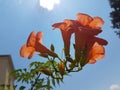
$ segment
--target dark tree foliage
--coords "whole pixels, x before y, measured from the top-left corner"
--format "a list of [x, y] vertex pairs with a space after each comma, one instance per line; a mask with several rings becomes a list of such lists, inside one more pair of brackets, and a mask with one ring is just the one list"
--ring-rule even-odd
[[112, 27], [115, 29], [119, 29], [116, 31], [115, 31], [117, 35], [119, 35], [120, 38], [120, 0], [109, 0], [109, 2], [112, 9], [113, 7], [113, 11], [110, 13], [110, 17], [113, 19], [111, 21], [113, 25]]

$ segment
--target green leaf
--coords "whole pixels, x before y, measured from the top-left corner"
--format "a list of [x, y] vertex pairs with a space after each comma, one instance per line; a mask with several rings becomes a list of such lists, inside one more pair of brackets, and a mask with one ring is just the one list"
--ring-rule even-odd
[[24, 72], [28, 71], [25, 69], [27, 68], [22, 69], [24, 70]]
[[31, 64], [30, 62], [30, 68], [35, 65], [36, 62], [32, 62]]
[[50, 68], [51, 64], [50, 60], [49, 62], [48, 60], [45, 64], [44, 62], [44, 67], [49, 68]]
[[56, 79], [52, 78], [52, 83], [54, 87], [55, 85], [55, 80]]
[[63, 79], [60, 79], [61, 82], [64, 83]]
[[18, 89], [21, 90], [23, 90], [27, 87], [23, 86], [22, 86]]
[[58, 79], [56, 79], [57, 84], [60, 85], [60, 80]]
[[50, 80], [48, 76], [47, 81], [47, 90], [50, 90]]
[[20, 82], [21, 80], [21, 78], [19, 78], [18, 77], [17, 82]]
[[30, 63], [30, 68], [33, 68], [31, 67], [36, 68], [43, 66], [44, 63], [42, 62], [34, 62]]

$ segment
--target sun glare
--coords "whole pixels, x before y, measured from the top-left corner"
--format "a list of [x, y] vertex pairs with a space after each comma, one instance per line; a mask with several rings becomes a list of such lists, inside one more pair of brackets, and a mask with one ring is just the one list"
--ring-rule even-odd
[[49, 10], [53, 10], [55, 4], [59, 4], [60, 2], [60, 0], [39, 0], [40, 6]]

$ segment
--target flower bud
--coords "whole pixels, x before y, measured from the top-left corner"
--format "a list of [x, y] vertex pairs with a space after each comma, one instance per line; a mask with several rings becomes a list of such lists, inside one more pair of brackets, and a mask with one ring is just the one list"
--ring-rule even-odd
[[65, 63], [64, 62], [60, 62], [58, 65], [59, 70], [61, 75], [63, 76], [65, 72]]

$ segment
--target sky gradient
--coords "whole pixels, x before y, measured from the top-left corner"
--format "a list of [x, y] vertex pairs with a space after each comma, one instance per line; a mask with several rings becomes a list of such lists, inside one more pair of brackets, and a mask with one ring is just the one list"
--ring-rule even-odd
[[[72, 73], [71, 76], [65, 77], [64, 84], [62, 84], [54, 89], [55, 90], [120, 90], [120, 72], [119, 67], [120, 69], [120, 40], [116, 35], [111, 27], [112, 25], [110, 21], [112, 19], [108, 16], [112, 10], [109, 5], [109, 4], [108, 0], [60, 0], [60, 3], [55, 5], [53, 9], [54, 10], [48, 10], [44, 8], [39, 6], [39, 0], [0, 0], [0, 55], [3, 55], [10, 54], [13, 60], [13, 62], [15, 69], [28, 67], [29, 63], [35, 61], [43, 60], [45, 59], [39, 57], [35, 54], [31, 60], [30, 61], [29, 59], [20, 57], [19, 52], [19, 51], [21, 47], [26, 41], [30, 32], [34, 30], [34, 31], [39, 32], [37, 31], [42, 31], [44, 35], [43, 38], [43, 42], [48, 48], [52, 44], [54, 44], [57, 53], [61, 54], [61, 49], [62, 51], [63, 45], [62, 38], [59, 30], [57, 30], [53, 31], [51, 25], [57, 22], [61, 22], [65, 19], [76, 19], [76, 14], [79, 13], [84, 13], [88, 14], [93, 17], [98, 16], [102, 18], [105, 22], [105, 23], [102, 28], [103, 32], [99, 35], [100, 38], [104, 38], [108, 41], [108, 45], [106, 47], [105, 45], [106, 53], [106, 57], [94, 64], [89, 64], [84, 67], [83, 70], [77, 73]], [[117, 89], [114, 88], [119, 88]]]

